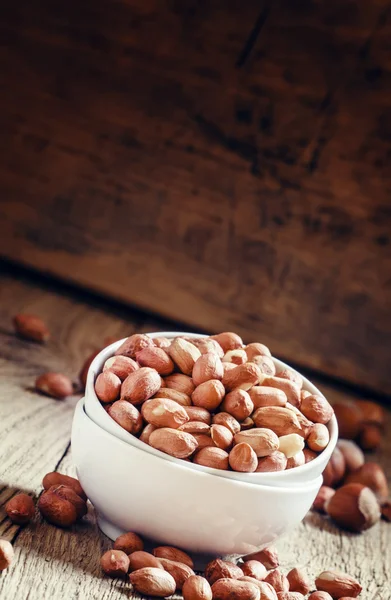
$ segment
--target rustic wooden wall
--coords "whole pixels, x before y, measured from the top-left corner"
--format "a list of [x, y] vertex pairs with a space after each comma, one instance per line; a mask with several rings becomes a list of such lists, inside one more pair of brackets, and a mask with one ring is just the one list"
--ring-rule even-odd
[[250, 340], [259, 338], [269, 343], [276, 354], [336, 376], [390, 393], [389, 349], [391, 341], [390, 247], [391, 33], [389, 0], [263, 0], [182, 0], [82, 0], [78, 2], [43, 0], [4, 1], [1, 28], [1, 147], [0, 254], [165, 315], [211, 330], [238, 329]]

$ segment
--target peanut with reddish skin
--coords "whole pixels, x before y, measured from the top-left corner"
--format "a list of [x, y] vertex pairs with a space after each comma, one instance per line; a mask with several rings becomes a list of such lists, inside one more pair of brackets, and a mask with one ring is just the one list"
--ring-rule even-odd
[[121, 399], [129, 402], [135, 405], [141, 404], [146, 400], [152, 397], [161, 388], [161, 379], [159, 374], [155, 370], [148, 367], [142, 367], [132, 373], [123, 381], [121, 389]]
[[306, 427], [306, 421], [302, 422], [299, 418], [298, 415], [288, 408], [285, 407], [269, 406], [267, 407], [261, 407], [256, 410], [252, 417], [257, 427], [265, 427], [270, 429], [280, 436], [286, 435], [292, 433], [296, 433], [305, 438], [311, 425], [310, 421]]
[[233, 416], [238, 421], [242, 421], [251, 415], [250, 414], [254, 411], [254, 406], [249, 395], [245, 390], [241, 389], [235, 389], [226, 395], [221, 405], [221, 410]]
[[221, 380], [223, 376], [223, 367], [220, 358], [214, 353], [208, 353], [200, 356], [195, 363], [192, 372], [192, 379], [195, 386], [197, 386], [209, 380]]
[[170, 388], [162, 388], [162, 386], [154, 396], [154, 398], [163, 398], [175, 401], [183, 407], [187, 407], [191, 405], [191, 397], [186, 394], [177, 390]]
[[107, 411], [111, 418], [127, 431], [132, 434], [137, 434], [141, 430], [143, 423], [142, 416], [136, 407], [130, 403], [124, 400], [118, 400], [108, 407]]
[[103, 368], [103, 372], [107, 371], [107, 370], [115, 374], [123, 382], [129, 374], [139, 369], [138, 363], [134, 360], [128, 357], [119, 355], [117, 356], [113, 356], [106, 360]]
[[192, 558], [188, 554], [182, 550], [175, 547], [169, 546], [158, 546], [153, 551], [154, 556], [158, 558], [162, 558], [182, 563], [193, 569], [194, 565]]
[[[227, 470], [229, 463], [229, 457], [228, 453], [224, 450], [216, 447], [210, 446], [205, 446], [197, 451], [194, 457], [193, 462], [200, 465], [221, 470]], [[214, 443], [212, 439], [212, 443]]]
[[211, 587], [213, 596], [213, 600], [260, 600], [260, 591], [258, 587], [252, 583], [247, 581], [225, 578], [223, 578], [216, 581]]
[[163, 569], [149, 567], [145, 567], [131, 573], [129, 577], [131, 583], [135, 591], [141, 594], [148, 596], [167, 597], [172, 595], [175, 591], [176, 587], [176, 583], [173, 577], [168, 572]]
[[355, 598], [359, 595], [362, 590], [362, 586], [352, 577], [348, 575], [331, 571], [323, 571], [316, 579], [315, 583], [317, 590], [328, 592], [334, 599], [338, 599], [347, 594]]
[[6, 513], [12, 522], [21, 525], [25, 525], [31, 521], [35, 514], [35, 507], [33, 499], [28, 495], [24, 493], [20, 493], [15, 496], [10, 500], [6, 503], [5, 508]]
[[333, 452], [329, 461], [323, 473], [323, 484], [330, 487], [334, 487], [338, 485], [344, 477], [346, 469], [346, 463], [343, 455], [340, 449], [336, 447]]
[[232, 350], [237, 348], [241, 348], [243, 345], [242, 339], [236, 333], [230, 332], [224, 332], [219, 334], [211, 336], [211, 339], [216, 341], [221, 347], [225, 354], [228, 350]]
[[301, 402], [300, 390], [298, 386], [294, 383], [288, 379], [278, 377], [274, 376], [263, 376], [260, 381], [262, 385], [270, 387], [276, 388], [284, 392], [288, 400], [292, 405], [296, 407], [300, 406]]
[[212, 417], [208, 410], [201, 407], [195, 406], [185, 406], [184, 408], [189, 417], [189, 421], [201, 421], [209, 425], [211, 424]]
[[81, 518], [87, 514], [87, 505], [85, 501], [71, 488], [62, 484], [53, 486], [44, 493], [56, 495], [57, 497], [72, 503], [76, 510], [77, 520], [81, 519]]
[[181, 591], [183, 586], [187, 579], [195, 574], [191, 567], [183, 563], [178, 561], [174, 561], [166, 558], [160, 558], [160, 561], [165, 571], [171, 574], [174, 579], [176, 583], [176, 588]]
[[287, 379], [291, 381], [301, 390], [303, 386], [303, 379], [300, 374], [292, 369], [286, 368], [282, 369], [284, 370], [278, 372], [277, 375], [278, 378], [283, 378]]
[[120, 395], [121, 387], [121, 380], [119, 377], [109, 370], [106, 370], [99, 374], [96, 380], [95, 385], [95, 392], [97, 396], [101, 402], [108, 403], [112, 402], [118, 399]]
[[82, 499], [86, 501], [87, 497], [78, 479], [72, 477], [58, 472], [52, 472], [45, 475], [43, 479], [42, 484], [45, 490], [47, 490], [53, 486], [63, 485], [72, 488]]
[[198, 444], [195, 437], [188, 433], [171, 428], [159, 428], [152, 432], [149, 438], [149, 445], [176, 458], [188, 458], [197, 448]]
[[202, 434], [209, 435], [211, 430], [211, 427], [205, 423], [201, 421], [188, 421], [188, 422], [182, 425], [178, 428], [180, 431], [184, 431], [188, 433], [195, 434]]
[[11, 564], [13, 560], [14, 556], [14, 552], [13, 547], [10, 542], [4, 539], [0, 538], [0, 572], [8, 568]]
[[252, 401], [254, 406], [254, 410], [260, 407], [265, 406], [277, 406], [284, 407], [287, 402], [287, 397], [284, 391], [277, 388], [265, 386], [253, 386], [248, 392]]
[[130, 571], [134, 571], [143, 568], [148, 567], [159, 568], [163, 569], [163, 566], [159, 559], [151, 554], [142, 550], [138, 550], [133, 552], [129, 556], [129, 567]]
[[42, 343], [48, 341], [50, 337], [50, 333], [44, 321], [35, 315], [29, 314], [18, 314], [13, 319], [13, 323], [17, 334], [21, 337], [27, 340]]
[[235, 445], [239, 443], [244, 442], [250, 445], [258, 458], [270, 455], [279, 448], [279, 439], [275, 433], [271, 430], [266, 428], [253, 428], [246, 431], [241, 431], [234, 436], [234, 441]]
[[278, 568], [274, 570], [270, 571], [264, 579], [264, 581], [270, 584], [274, 588], [276, 592], [289, 592], [289, 582], [287, 578]]
[[154, 425], [148, 424], [147, 424], [142, 431], [139, 440], [147, 444], [149, 444], [149, 440], [151, 433], [157, 429]]
[[287, 458], [281, 451], [276, 451], [268, 456], [259, 459], [257, 468], [255, 472], [274, 472], [278, 471], [285, 470], [287, 463]]
[[115, 351], [115, 355], [121, 355], [136, 359], [136, 353], [144, 348], [149, 347], [154, 347], [154, 343], [152, 339], [148, 336], [143, 334], [134, 334], [126, 339], [120, 347]]
[[101, 567], [105, 574], [111, 577], [126, 577], [127, 573], [129, 569], [129, 558], [123, 551], [119, 550], [108, 550], [101, 558]]
[[212, 591], [210, 585], [207, 580], [203, 577], [195, 575], [188, 578], [183, 585], [182, 589], [182, 593], [184, 600], [212, 600]]
[[233, 447], [229, 454], [229, 463], [231, 467], [234, 471], [245, 472], [251, 473], [255, 471], [258, 465], [258, 461], [256, 453], [250, 445], [244, 442], [241, 442]]
[[310, 594], [309, 599], [310, 600], [332, 600], [332, 599], [331, 595], [326, 592], [321, 591], [317, 591]]
[[[252, 386], [257, 384], [263, 376], [259, 368], [253, 363], [246, 363], [225, 371], [223, 378], [223, 383], [227, 390], [231, 391], [237, 388], [244, 390], [249, 390]], [[224, 364], [230, 364], [229, 362]]]
[[[203, 434], [198, 434], [196, 433], [191, 435], [196, 439], [198, 445], [197, 448], [197, 453], [204, 448], [210, 447], [215, 448], [215, 444], [210, 436], [211, 435]], [[195, 462], [194, 459], [193, 462]]]
[[217, 581], [221, 579], [238, 579], [243, 576], [243, 572], [238, 566], [233, 563], [220, 559], [215, 559], [208, 563], [205, 569], [205, 576], [211, 586]]
[[139, 535], [133, 532], [127, 532], [117, 537], [114, 543], [114, 549], [123, 551], [127, 556], [137, 551], [141, 551], [144, 549], [144, 545], [143, 541]]
[[286, 469], [290, 469], [295, 468], [301, 466], [305, 464], [305, 456], [303, 451], [300, 451], [292, 457], [288, 458], [287, 460], [287, 464]]
[[308, 419], [318, 423], [327, 424], [333, 416], [334, 412], [332, 407], [327, 400], [323, 396], [314, 394], [303, 399], [300, 406], [301, 411]]
[[[43, 517], [49, 522], [57, 526], [66, 528], [71, 526], [77, 521], [79, 514], [78, 510], [75, 504], [70, 500], [62, 497], [62, 494], [57, 494], [57, 486], [53, 486], [42, 494], [38, 501], [38, 507]], [[73, 491], [70, 487], [65, 489]], [[75, 494], [79, 499], [81, 501], [80, 497]]]
[[174, 389], [187, 395], [187, 396], [191, 396], [191, 395], [195, 388], [194, 382], [190, 376], [180, 373], [174, 373], [168, 376], [164, 379], [167, 388]]
[[311, 428], [308, 436], [306, 440], [309, 448], [314, 451], [319, 452], [325, 449], [329, 442], [330, 437], [329, 432], [327, 428], [324, 424], [320, 423], [315, 423]]
[[210, 428], [210, 434], [213, 441], [216, 447], [226, 450], [232, 445], [233, 439], [233, 435], [230, 429], [222, 425], [213, 424]]
[[174, 364], [172, 360], [166, 351], [160, 348], [156, 347], [146, 347], [136, 353], [136, 359], [138, 363], [141, 367], [150, 367], [156, 370], [159, 374], [163, 376], [171, 374], [174, 370]]
[[268, 570], [275, 569], [279, 566], [279, 560], [277, 551], [268, 547], [261, 550], [247, 555], [242, 558], [245, 562], [249, 560], [256, 560], [262, 563]]
[[192, 395], [193, 404], [198, 407], [204, 408], [210, 411], [214, 411], [220, 404], [224, 396], [225, 392], [223, 384], [218, 380], [209, 380], [196, 387]]
[[176, 402], [172, 400], [161, 398], [154, 398], [144, 402], [141, 409], [141, 413], [145, 421], [157, 427], [168, 427], [176, 429], [188, 422], [189, 418], [186, 412], [182, 406]]
[[211, 353], [215, 353], [221, 359], [224, 355], [224, 351], [218, 342], [212, 338], [208, 337], [209, 338], [200, 338], [192, 340], [193, 344], [197, 346], [201, 353], [202, 354]]
[[73, 386], [71, 380], [65, 375], [61, 373], [51, 372], [47, 372], [37, 377], [35, 384], [35, 389], [41, 393], [56, 399], [61, 400], [73, 394]]
[[258, 580], [262, 580], [266, 577], [267, 573], [266, 567], [259, 561], [255, 560], [248, 560], [243, 564], [241, 568], [245, 576], [251, 577]]
[[319, 454], [313, 451], [308, 448], [304, 448], [303, 451], [304, 456], [305, 460], [305, 464], [314, 460], [318, 455]]
[[294, 592], [299, 592], [300, 594], [307, 595], [311, 588], [311, 583], [308, 577], [304, 571], [298, 568], [294, 568], [287, 574], [287, 578], [289, 583], [289, 591]]
[[268, 347], [263, 344], [256, 342], [247, 345], [245, 348], [246, 353], [248, 357], [249, 362], [250, 361], [256, 356], [267, 356], [271, 357], [272, 356], [270, 351]]
[[192, 343], [181, 338], [175, 338], [172, 342], [168, 350], [170, 356], [181, 372], [187, 375], [191, 375], [196, 361], [201, 355], [199, 349]]
[[243, 364], [247, 362], [247, 355], [244, 349], [242, 348], [238, 348], [236, 349], [230, 350], [225, 353], [222, 359], [222, 362], [226, 362], [236, 364], [234, 365], [239, 365]]
[[264, 356], [256, 356], [251, 360], [259, 369], [263, 375], [275, 377], [276, 371], [275, 365], [272, 358], [268, 356], [262, 355]]
[[233, 416], [228, 413], [224, 412], [220, 412], [214, 415], [212, 419], [212, 423], [218, 425], [222, 425], [228, 428], [232, 433], [234, 435], [239, 432], [241, 428], [240, 424]]

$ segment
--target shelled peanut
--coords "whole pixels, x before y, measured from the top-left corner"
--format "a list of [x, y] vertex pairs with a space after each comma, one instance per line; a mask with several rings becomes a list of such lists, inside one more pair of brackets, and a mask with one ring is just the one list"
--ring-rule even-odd
[[389, 503], [388, 496], [389, 492], [387, 479], [383, 470], [379, 464], [372, 462], [365, 463], [365, 458], [362, 451], [356, 443], [350, 440], [340, 439], [324, 472], [324, 484], [320, 489], [313, 505], [313, 510], [326, 514], [341, 528], [356, 532], [361, 532], [371, 527], [378, 522], [381, 516], [387, 521], [387, 507]]
[[277, 372], [269, 349], [261, 343], [252, 343], [245, 346], [238, 334], [227, 332], [210, 337], [193, 339], [178, 337], [172, 340], [160, 338], [154, 340], [147, 335], [137, 334], [130, 336], [105, 363], [95, 382], [95, 393], [111, 417], [126, 430], [154, 448], [181, 459], [185, 459], [206, 467], [243, 472], [265, 472], [294, 468], [315, 457], [327, 446], [329, 439], [327, 424], [333, 415], [333, 409], [325, 397], [303, 390], [303, 380], [297, 372], [287, 368]]
[[176, 591], [183, 594], [183, 600], [302, 600], [312, 592], [309, 598], [316, 600], [340, 599], [348, 594], [350, 598], [357, 598], [363, 587], [350, 575], [324, 570], [313, 582], [302, 568], [296, 567], [284, 574], [281, 569], [276, 551], [268, 548], [244, 557], [237, 562], [216, 558], [207, 564], [203, 575], [195, 575], [192, 558], [185, 551], [169, 546], [155, 547], [150, 553], [145, 550], [143, 540], [136, 533], [130, 532], [122, 535], [115, 541], [113, 549], [105, 552], [101, 559], [101, 568], [106, 575], [129, 580], [134, 591], [148, 596], [167, 597]]
[[333, 406], [339, 427], [340, 438], [356, 441], [359, 446], [365, 451], [373, 451], [378, 449], [381, 445], [384, 433], [385, 417], [385, 410], [377, 403], [372, 401], [360, 399], [339, 400], [333, 403]]

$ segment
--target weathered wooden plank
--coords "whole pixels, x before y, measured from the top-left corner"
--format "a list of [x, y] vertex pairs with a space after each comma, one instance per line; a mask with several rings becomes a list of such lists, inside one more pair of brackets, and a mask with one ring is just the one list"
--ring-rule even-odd
[[[4, 52], [0, 55], [1, 77], [0, 113], [4, 138], [2, 146], [0, 218], [0, 253], [136, 305], [211, 331], [235, 329], [250, 339], [262, 337], [278, 355], [322, 371], [388, 393], [390, 381], [388, 353], [391, 337], [389, 273], [391, 269], [389, 234], [391, 213], [389, 207], [390, 77], [388, 0], [278, 2], [233, 2], [162, 3], [151, 0], [124, 0], [116, 2], [7, 2], [1, 29]], [[243, 51], [257, 17], [260, 33], [252, 52], [243, 60]]]
[[[42, 475], [56, 467], [62, 472], [74, 474], [71, 453], [67, 450], [73, 408], [77, 398], [59, 402], [38, 395], [28, 390], [37, 372], [46, 368], [60, 369], [72, 375], [78, 372], [80, 362], [88, 351], [108, 335], [126, 335], [136, 328], [141, 330], [164, 329], [169, 325], [96, 301], [86, 301], [64, 290], [56, 291], [41, 282], [39, 286], [27, 280], [19, 280], [6, 273], [0, 277], [0, 368], [2, 375], [0, 382], [0, 421], [2, 425], [0, 508], [0, 535], [15, 541], [16, 559], [13, 567], [1, 575], [0, 582], [0, 597], [22, 600], [55, 600], [66, 597], [70, 600], [92, 600], [98, 597], [107, 600], [131, 597], [128, 584], [102, 578], [99, 566], [99, 557], [111, 544], [97, 529], [92, 508], [87, 519], [69, 532], [47, 525], [37, 514], [33, 525], [23, 529], [11, 525], [4, 514], [4, 504], [16, 490], [27, 489], [39, 495]], [[366, 591], [362, 600], [387, 600], [390, 583], [388, 569], [391, 558], [391, 526], [382, 523], [363, 535], [357, 536], [342, 533], [319, 517], [310, 514], [303, 524], [278, 544], [284, 569], [297, 564], [305, 565], [312, 577], [326, 567], [342, 568], [360, 579]], [[52, 339], [46, 347], [19, 340], [13, 334], [10, 318], [19, 310], [34, 311], [46, 319], [53, 333]], [[390, 476], [391, 472], [390, 435], [379, 458]], [[321, 389], [330, 399], [347, 398], [345, 392], [320, 384]], [[387, 431], [391, 429], [391, 417], [388, 413]]]

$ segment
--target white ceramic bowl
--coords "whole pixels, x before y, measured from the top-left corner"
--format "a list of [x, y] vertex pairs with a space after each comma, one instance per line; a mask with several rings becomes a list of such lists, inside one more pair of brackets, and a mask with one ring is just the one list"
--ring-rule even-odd
[[[167, 461], [181, 464], [190, 469], [206, 473], [211, 473], [222, 478], [232, 479], [257, 484], [268, 485], [295, 485], [314, 480], [321, 475], [326, 466], [335, 447], [338, 436], [337, 418], [333, 417], [328, 426], [330, 433], [330, 441], [326, 449], [314, 460], [302, 466], [283, 471], [268, 473], [241, 473], [230, 471], [224, 471], [206, 467], [189, 462], [184, 462], [153, 448], [126, 431], [109, 416], [99, 401], [95, 393], [94, 386], [95, 379], [102, 369], [104, 362], [114, 353], [124, 340], [120, 340], [112, 344], [103, 350], [96, 356], [89, 369], [85, 393], [85, 410], [87, 414], [94, 422], [107, 431], [125, 442]], [[191, 338], [207, 337], [202, 335], [185, 332], [156, 332], [147, 334], [152, 338], [160, 336], [161, 337], [173, 338], [181, 335]], [[303, 388], [314, 394], [322, 394], [307, 378], [303, 377], [304, 383]], [[290, 366], [277, 359], [272, 358], [279, 371]]]
[[96, 424], [85, 412], [83, 398], [76, 407], [72, 430], [72, 453], [78, 476], [87, 495], [97, 509], [99, 526], [112, 540], [125, 531], [135, 531], [160, 543], [182, 547], [192, 552], [209, 556], [242, 555], [254, 551], [269, 544], [302, 520], [309, 509], [322, 483], [321, 475], [302, 485], [282, 487], [256, 485], [216, 476], [210, 473], [190, 468], [186, 462], [164, 460], [143, 448], [125, 442]]

